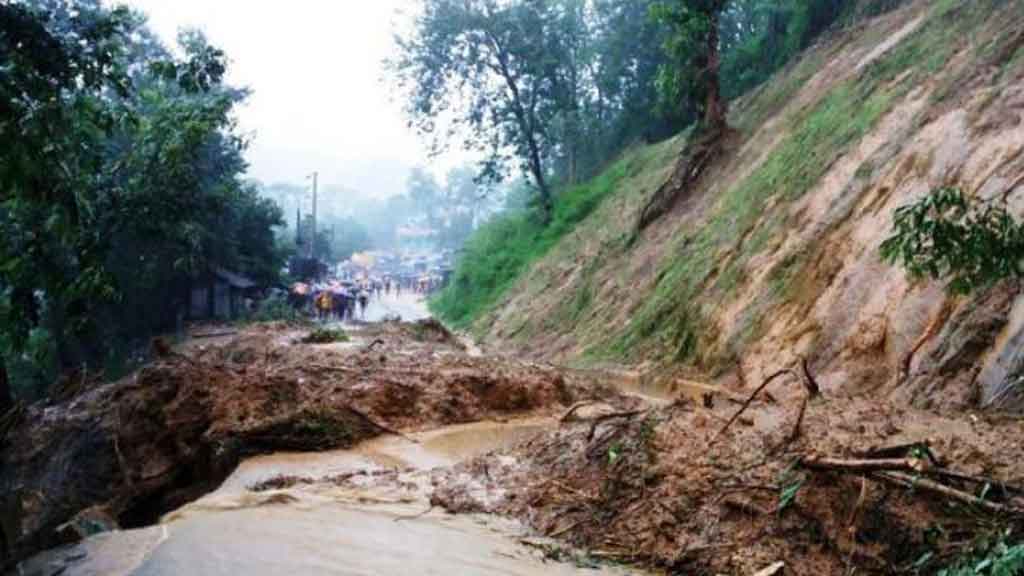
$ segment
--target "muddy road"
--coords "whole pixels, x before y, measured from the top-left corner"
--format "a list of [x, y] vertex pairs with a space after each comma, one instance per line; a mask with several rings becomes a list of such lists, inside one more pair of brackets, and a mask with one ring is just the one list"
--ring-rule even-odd
[[[264, 324], [236, 334], [189, 341], [123, 381], [86, 390], [63, 402], [31, 406], [6, 431], [0, 482], [5, 496], [3, 515], [4, 552], [8, 569], [18, 574], [406, 574], [412, 565], [424, 573], [571, 574], [583, 569], [570, 562], [547, 565], [543, 549], [520, 542], [534, 533], [512, 518], [449, 514], [431, 501], [437, 471], [496, 449], [505, 449], [558, 425], [557, 418], [576, 401], [630, 401], [610, 387], [550, 368], [472, 354], [437, 322], [422, 321], [414, 323], [379, 323], [349, 328], [350, 340], [326, 344], [303, 343], [312, 327]], [[368, 481], [388, 473], [401, 489]], [[367, 480], [345, 485], [339, 479]]]
[[7, 427], [0, 480], [6, 567], [15, 574], [402, 574], [675, 573], [688, 574], [849, 574], [931, 573], [994, 534], [1017, 534], [1024, 526], [1024, 424], [1000, 415], [926, 412], [871, 398], [819, 394], [811, 374], [797, 365], [763, 387], [752, 383], [731, 389], [677, 378], [653, 378], [630, 369], [572, 370], [516, 361], [469, 350], [442, 326], [429, 321], [361, 325], [343, 343], [305, 344], [310, 327], [260, 325], [213, 341], [190, 341], [124, 381], [81, 391], [64, 401], [30, 407]]
[[[165, 516], [157, 526], [94, 536], [79, 545], [40, 555], [22, 566], [21, 574], [51, 574], [65, 565], [73, 574], [118, 575], [169, 575], [188, 574], [269, 576], [283, 574], [405, 575], [411, 572], [419, 574], [624, 574], [636, 572], [606, 566], [597, 571], [568, 563], [547, 561], [535, 546], [524, 544], [530, 534], [518, 521], [483, 515], [451, 515], [430, 503], [432, 469], [450, 466], [467, 457], [512, 445], [557, 424], [550, 419], [539, 418], [501, 423], [491, 421], [445, 427], [407, 436], [386, 436], [365, 442], [353, 449], [311, 453], [279, 453], [247, 459], [216, 491]], [[371, 479], [390, 470], [400, 470], [404, 490], [375, 484]], [[305, 482], [285, 487], [272, 487], [300, 474]], [[346, 477], [364, 479], [354, 485], [339, 485], [336, 479]]]

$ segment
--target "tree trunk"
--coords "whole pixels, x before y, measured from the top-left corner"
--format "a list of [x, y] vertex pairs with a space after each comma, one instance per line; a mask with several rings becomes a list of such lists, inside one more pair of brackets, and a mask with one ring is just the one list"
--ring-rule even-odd
[[8, 375], [6, 367], [6, 361], [0, 356], [0, 415], [6, 414], [13, 406], [14, 402], [10, 387]]
[[489, 35], [490, 40], [498, 66], [497, 72], [502, 76], [510, 93], [513, 112], [527, 147], [529, 169], [534, 179], [538, 189], [542, 212], [541, 217], [544, 224], [550, 222], [552, 207], [552, 201], [550, 189], [544, 175], [540, 151], [535, 128], [536, 119], [533, 115], [533, 108], [528, 109], [521, 96], [517, 80], [510, 70], [507, 63], [507, 57], [494, 35]]
[[709, 15], [710, 25], [707, 38], [707, 47], [706, 94], [704, 123], [707, 130], [719, 133], [726, 125], [726, 104], [722, 101], [720, 80], [719, 25], [719, 10], [715, 10]]
[[538, 189], [541, 209], [541, 217], [544, 224], [548, 224], [550, 222], [552, 210], [552, 197], [550, 188], [544, 176], [538, 148], [535, 143], [533, 136], [530, 134], [530, 148], [531, 150], [530, 169]]

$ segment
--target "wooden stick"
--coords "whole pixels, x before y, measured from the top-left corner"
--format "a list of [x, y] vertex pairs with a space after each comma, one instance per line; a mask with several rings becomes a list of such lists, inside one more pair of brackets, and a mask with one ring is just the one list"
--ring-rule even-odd
[[638, 415], [647, 413], [647, 410], [635, 410], [633, 411], [617, 412], [598, 416], [590, 420], [591, 424], [588, 434], [588, 442], [592, 440], [598, 426], [602, 423], [606, 421], [618, 418], [625, 418], [630, 419]]
[[576, 411], [586, 406], [593, 405], [597, 404], [597, 401], [589, 400], [585, 400], [576, 403], [572, 405], [564, 415], [560, 418], [560, 422], [564, 423], [571, 421]]
[[1019, 495], [1024, 495], [1024, 488], [1005, 483], [997, 479], [979, 476], [972, 476], [941, 468], [936, 469], [928, 470], [926, 473], [930, 475], [984, 485], [988, 484], [1005, 492], [1011, 493]]
[[803, 376], [802, 381], [809, 394], [812, 399], [821, 395], [820, 387], [809, 370], [808, 363], [805, 357], [800, 357]]
[[805, 414], [809, 401], [809, 397], [803, 397], [794, 426], [790, 433], [785, 440], [784, 445], [790, 444], [798, 439], [802, 432], [802, 424], [804, 420]]
[[766, 378], [760, 386], [748, 397], [741, 407], [725, 424], [711, 441], [709, 446], [715, 444], [717, 441], [740, 416], [748, 409], [750, 405], [755, 399], [771, 382], [780, 377], [787, 374], [793, 375], [793, 371], [787, 368], [779, 371]]
[[1001, 514], [1008, 513], [1019, 515], [1024, 514], [1024, 510], [1010, 507], [985, 500], [968, 493], [963, 492], [924, 478], [917, 478], [898, 472], [876, 472], [870, 477], [895, 485], [932, 492], [963, 503], [985, 509], [990, 512]]
[[805, 457], [799, 463], [806, 468], [822, 470], [832, 470], [848, 472], [866, 472], [899, 470], [913, 472], [922, 472], [926, 470], [928, 465], [925, 461], [910, 458], [898, 459], [880, 459], [848, 460], [828, 458]]

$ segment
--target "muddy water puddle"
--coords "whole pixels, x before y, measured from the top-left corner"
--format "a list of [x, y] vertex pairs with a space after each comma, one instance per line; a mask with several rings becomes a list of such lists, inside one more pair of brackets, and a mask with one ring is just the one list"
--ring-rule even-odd
[[[452, 426], [403, 437], [380, 437], [349, 450], [309, 454], [282, 453], [249, 459], [216, 491], [166, 516], [161, 524], [144, 529], [103, 534], [66, 549], [46, 553], [22, 565], [20, 574], [160, 576], [181, 574], [266, 576], [285, 574], [335, 575], [484, 574], [519, 575], [546, 574], [630, 574], [629, 570], [618, 568], [591, 569], [543, 560], [539, 552], [519, 542], [525, 529], [510, 520], [474, 515], [449, 515], [429, 507], [427, 470], [516, 443], [557, 424], [549, 420], [526, 420], [509, 423], [485, 422]], [[406, 469], [407, 481], [422, 484], [423, 491], [402, 491], [385, 487], [351, 485], [344, 487], [327, 482], [261, 492], [247, 490], [251, 485], [282, 475], [322, 479], [352, 472], [382, 470], [390, 468]]]

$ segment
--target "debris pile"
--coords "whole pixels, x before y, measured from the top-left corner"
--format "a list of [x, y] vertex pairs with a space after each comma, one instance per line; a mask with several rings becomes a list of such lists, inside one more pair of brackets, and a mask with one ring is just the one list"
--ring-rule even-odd
[[[701, 405], [685, 400], [646, 410], [611, 408], [584, 416], [570, 410], [559, 429], [531, 440], [504, 454], [489, 454], [461, 464], [436, 484], [433, 502], [451, 511], [483, 511], [516, 516], [544, 535], [590, 551], [596, 557], [661, 567], [687, 574], [755, 574], [784, 562], [787, 574], [817, 575], [858, 573], [889, 574], [904, 572], [930, 573], [969, 553], [980, 542], [1024, 529], [1024, 462], [1020, 461], [1024, 424], [1017, 420], [958, 415], [950, 417], [865, 398], [824, 398], [813, 394], [813, 377], [800, 396], [762, 393], [763, 386], [749, 398]], [[789, 374], [803, 379], [798, 368]]]
[[352, 341], [312, 346], [301, 342], [309, 333], [299, 327], [248, 328], [221, 345], [205, 339], [162, 351], [156, 361], [121, 381], [93, 386], [61, 399], [24, 408], [4, 422], [0, 466], [0, 559], [5, 564], [40, 550], [82, 537], [74, 518], [87, 508], [125, 528], [144, 525], [216, 487], [246, 455], [282, 450], [307, 451], [346, 447], [373, 436], [498, 417], [559, 412], [576, 400], [613, 394], [610, 389], [589, 387], [552, 369], [510, 361], [467, 357], [448, 332], [427, 324], [366, 326]]

